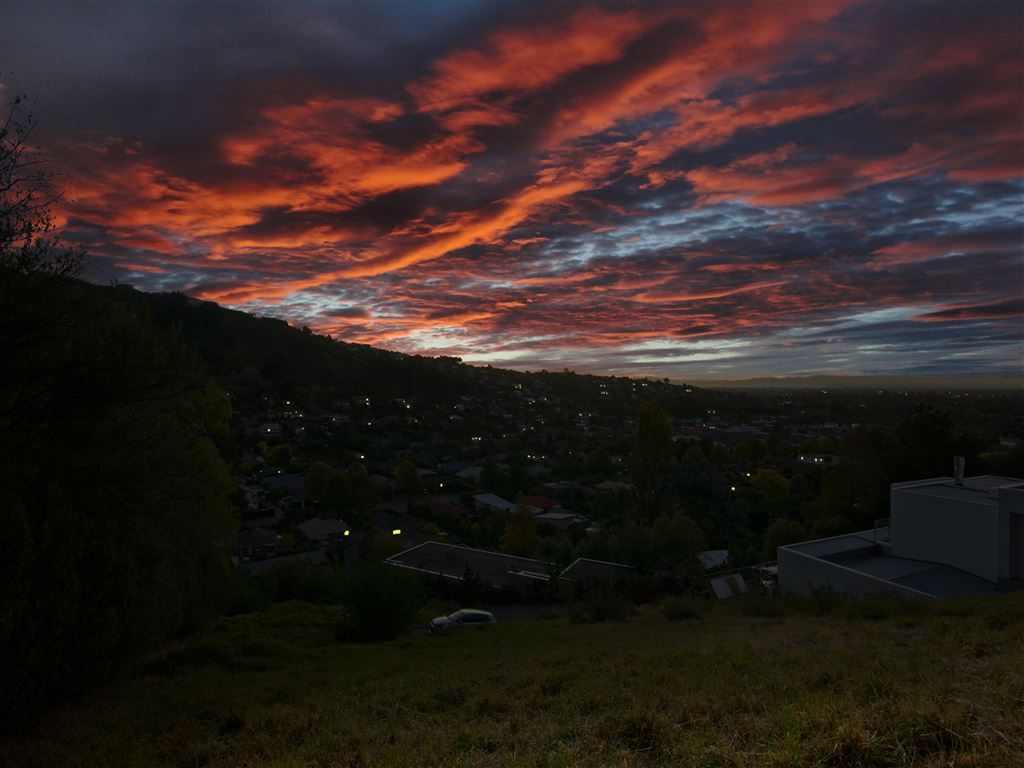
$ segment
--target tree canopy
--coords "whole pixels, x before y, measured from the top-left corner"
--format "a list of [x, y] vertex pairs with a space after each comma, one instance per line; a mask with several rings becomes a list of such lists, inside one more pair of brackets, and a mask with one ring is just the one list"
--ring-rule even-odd
[[80, 682], [103, 679], [118, 660], [199, 625], [220, 603], [227, 576], [225, 549], [235, 530], [227, 473], [214, 442], [226, 428], [229, 406], [225, 394], [209, 384], [193, 354], [169, 331], [156, 331], [140, 307], [122, 300], [116, 289], [101, 289], [70, 280], [81, 266], [80, 253], [62, 246], [52, 233], [50, 177], [27, 145], [30, 130], [16, 109], [0, 125], [0, 359], [4, 360], [0, 386], [0, 677], [0, 714], [26, 713], [37, 703]]

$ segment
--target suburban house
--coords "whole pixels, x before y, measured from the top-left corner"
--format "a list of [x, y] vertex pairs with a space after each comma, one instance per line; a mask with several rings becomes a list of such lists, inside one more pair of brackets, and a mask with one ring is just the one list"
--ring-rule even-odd
[[523, 503], [541, 510], [547, 511], [561, 506], [559, 501], [545, 496], [523, 496], [521, 500]]
[[259, 527], [248, 529], [244, 528], [240, 531], [234, 547], [234, 552], [238, 557], [245, 558], [262, 557], [269, 556], [274, 554], [280, 542], [280, 537], [273, 531]]
[[279, 489], [283, 489], [283, 495], [295, 497], [300, 500], [304, 499], [304, 476], [296, 473], [290, 474], [280, 474], [264, 476], [261, 482], [263, 486], [269, 490]]
[[324, 544], [337, 542], [350, 534], [349, 525], [344, 521], [337, 518], [323, 518], [317, 517], [305, 521], [297, 526], [298, 530], [309, 539]]
[[419, 530], [424, 521], [401, 510], [378, 507], [372, 511], [370, 527], [375, 528], [389, 536], [400, 537], [400, 541], [405, 545], [410, 545], [420, 540]]
[[779, 587], [783, 593], [807, 595], [824, 587], [840, 593], [861, 594], [884, 593], [902, 595], [945, 597], [992, 594], [1024, 589], [1024, 480], [989, 475], [966, 478], [962, 477], [962, 461], [956, 463], [956, 477], [943, 477], [892, 484], [890, 500], [890, 518], [870, 530], [778, 547]]
[[444, 498], [432, 497], [427, 497], [420, 500], [418, 503], [427, 507], [436, 515], [449, 515], [456, 518], [461, 518], [466, 515], [468, 510], [461, 505]]
[[427, 541], [384, 560], [388, 565], [413, 571], [423, 575], [430, 575], [462, 582], [467, 571], [476, 575], [481, 583], [497, 588], [505, 587], [526, 588], [532, 583], [545, 582], [549, 580], [552, 564], [541, 561], [434, 541]]
[[319, 565], [327, 562], [327, 554], [322, 548], [306, 552], [280, 556], [252, 562], [242, 563], [238, 569], [254, 577], [298, 561], [304, 561], [312, 565]]
[[618, 493], [627, 494], [633, 492], [633, 486], [628, 483], [620, 481], [607, 480], [599, 483], [595, 486], [599, 491], [616, 494]]
[[476, 512], [506, 512], [511, 513], [516, 511], [518, 507], [515, 503], [508, 501], [497, 495], [492, 493], [486, 493], [473, 496]]
[[[401, 552], [385, 560], [387, 564], [426, 575], [461, 581], [469, 571], [484, 584], [497, 588], [526, 588], [530, 585], [550, 581], [556, 567], [552, 563], [457, 545], [432, 541], [428, 541]], [[583, 581], [595, 579], [616, 579], [634, 575], [637, 571], [633, 566], [583, 558], [579, 558], [559, 574], [557, 578], [568, 581]]]
[[478, 483], [482, 472], [482, 467], [473, 465], [475, 466], [469, 466], [464, 469], [458, 470], [455, 474], [458, 478], [469, 482]]
[[586, 558], [578, 558], [561, 573], [560, 578], [578, 582], [598, 579], [610, 581], [630, 577], [636, 574], [635, 566]]
[[535, 520], [540, 524], [546, 524], [561, 530], [566, 530], [576, 525], [588, 525], [590, 521], [585, 516], [562, 509], [555, 509], [535, 515]]

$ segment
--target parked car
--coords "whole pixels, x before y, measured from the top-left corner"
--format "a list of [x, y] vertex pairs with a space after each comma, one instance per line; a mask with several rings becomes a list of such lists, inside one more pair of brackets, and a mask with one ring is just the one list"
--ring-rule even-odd
[[433, 619], [430, 624], [430, 632], [435, 633], [449, 630], [497, 623], [493, 614], [487, 611], [472, 609], [461, 609], [447, 616], [440, 616]]

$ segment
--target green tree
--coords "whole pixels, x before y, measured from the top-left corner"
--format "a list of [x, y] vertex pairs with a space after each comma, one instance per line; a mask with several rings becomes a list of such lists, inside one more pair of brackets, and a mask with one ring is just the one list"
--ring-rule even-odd
[[762, 553], [762, 560], [769, 561], [777, 559], [777, 547], [798, 542], [806, 538], [806, 532], [803, 526], [797, 521], [790, 518], [779, 518], [772, 523], [765, 532], [763, 537], [764, 545]]
[[267, 457], [267, 461], [270, 466], [286, 469], [290, 464], [292, 459], [291, 448], [287, 445], [280, 445], [272, 448], [268, 451]]
[[765, 449], [768, 455], [779, 458], [787, 458], [792, 455], [792, 446], [788, 440], [777, 433], [773, 433], [768, 437], [765, 445]]
[[729, 449], [720, 443], [715, 443], [711, 451], [710, 458], [711, 463], [718, 467], [722, 467], [730, 461], [731, 455]]
[[348, 483], [350, 494], [350, 503], [355, 514], [349, 522], [353, 524], [359, 524], [370, 506], [378, 500], [378, 491], [364, 465], [357, 463], [352, 463], [347, 470]]
[[628, 460], [641, 518], [649, 521], [657, 517], [662, 505], [666, 470], [674, 460], [671, 435], [671, 424], [666, 413], [656, 403], [644, 402], [639, 406], [634, 449]]
[[234, 524], [228, 475], [212, 440], [225, 432], [229, 406], [226, 396], [208, 383], [194, 358], [171, 334], [154, 331], [136, 309], [86, 286], [72, 285], [46, 295], [45, 306], [24, 299], [12, 308], [0, 297], [0, 315], [24, 329], [13, 338], [5, 332], [0, 337], [4, 360], [18, 360], [14, 377], [0, 382], [0, 539], [13, 546], [14, 556], [0, 558], [0, 644], [8, 663], [0, 706], [20, 709], [74, 683], [104, 680], [117, 661], [197, 626], [216, 611], [227, 577], [225, 552]]
[[773, 501], [777, 501], [789, 493], [789, 481], [775, 470], [769, 469], [761, 469], [752, 476], [749, 481], [751, 485]]
[[588, 454], [585, 468], [587, 473], [594, 476], [607, 477], [614, 469], [614, 464], [608, 452], [603, 448], [598, 448]]
[[683, 455], [682, 459], [684, 463], [693, 464], [707, 464], [708, 460], [700, 445], [691, 445]]
[[422, 480], [415, 465], [412, 461], [405, 459], [398, 466], [395, 472], [395, 476], [396, 488], [399, 493], [406, 494], [413, 494], [422, 492]]
[[500, 492], [506, 484], [506, 478], [500, 467], [493, 460], [489, 459], [482, 465], [480, 477], [480, 486], [487, 490], [494, 492]]
[[668, 569], [689, 571], [696, 566], [696, 554], [704, 549], [705, 539], [702, 531], [695, 521], [680, 513], [670, 516], [663, 516], [650, 526], [632, 521], [611, 534], [608, 546], [610, 557], [617, 561], [629, 563], [646, 570]]
[[225, 551], [235, 527], [228, 474], [215, 445], [225, 434], [230, 406], [224, 393], [211, 385], [194, 357], [173, 332], [155, 331], [143, 307], [123, 290], [103, 289], [71, 281], [81, 267], [82, 252], [64, 247], [54, 235], [49, 206], [58, 196], [44, 167], [27, 160], [31, 121], [22, 119], [22, 102], [18, 99], [0, 125], [0, 375], [0, 539], [4, 546], [0, 574], [0, 716], [25, 715], [51, 694], [106, 679], [120, 661], [202, 624], [225, 599], [230, 575]]
[[814, 454], [820, 452], [820, 445], [818, 440], [813, 437], [809, 437], [800, 442], [799, 451], [802, 454]]
[[520, 509], [508, 516], [501, 539], [501, 551], [508, 554], [524, 557], [529, 556], [532, 552], [537, 542], [536, 521], [533, 515], [524, 510]]
[[348, 474], [342, 470], [333, 468], [323, 462], [315, 462], [307, 471], [305, 478], [305, 494], [308, 499], [318, 503], [323, 510], [331, 512], [340, 513], [346, 510], [350, 503], [351, 495], [350, 483]]
[[408, 631], [415, 621], [418, 610], [423, 603], [422, 592], [415, 578], [392, 567], [378, 563], [362, 566], [351, 579], [346, 599], [347, 613], [337, 629], [337, 636], [343, 641], [384, 641], [394, 639]]

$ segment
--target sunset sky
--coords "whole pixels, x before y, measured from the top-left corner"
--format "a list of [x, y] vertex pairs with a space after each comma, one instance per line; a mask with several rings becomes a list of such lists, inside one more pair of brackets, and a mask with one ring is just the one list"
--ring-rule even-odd
[[101, 3], [0, 1], [0, 100], [28, 94], [42, 146], [65, 173], [67, 195], [58, 217], [66, 240], [87, 246], [91, 281], [124, 281], [146, 291], [176, 290], [258, 314], [277, 316], [347, 340], [408, 352], [456, 355], [471, 363], [697, 379], [805, 373], [939, 374], [1021, 372], [1024, 350], [1024, 6], [1021, 2], [547, 3], [447, 2]]

